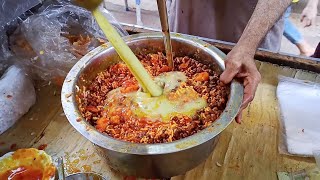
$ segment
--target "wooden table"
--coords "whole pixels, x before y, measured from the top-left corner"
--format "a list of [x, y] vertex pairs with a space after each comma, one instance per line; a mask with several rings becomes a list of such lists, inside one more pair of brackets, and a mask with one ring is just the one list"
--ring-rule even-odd
[[[305, 158], [280, 155], [278, 151], [279, 133], [279, 111], [276, 96], [277, 77], [280, 75], [318, 82], [320, 82], [320, 75], [318, 74], [257, 61], [258, 68], [262, 75], [262, 81], [258, 88], [255, 99], [245, 111], [243, 115], [243, 122], [240, 126], [234, 122], [225, 130], [221, 134], [219, 141], [215, 149], [209, 158], [196, 168], [183, 175], [171, 178], [175, 180], [182, 179], [190, 180], [197, 179], [209, 180], [216, 179], [230, 179], [234, 180], [241, 179], [277, 179], [276, 171], [296, 171], [304, 168], [316, 166], [314, 158]], [[0, 136], [0, 155], [17, 148], [38, 147], [43, 144], [47, 145], [46, 152], [55, 159], [59, 156], [65, 156], [67, 172], [70, 173], [81, 171], [94, 171], [112, 179], [122, 179], [123, 176], [115, 173], [106, 165], [105, 161], [96, 154], [93, 145], [83, 137], [71, 126], [63, 113], [60, 101], [60, 88], [46, 83], [37, 83], [37, 102], [28, 113], [24, 116], [11, 128], [6, 132]]]

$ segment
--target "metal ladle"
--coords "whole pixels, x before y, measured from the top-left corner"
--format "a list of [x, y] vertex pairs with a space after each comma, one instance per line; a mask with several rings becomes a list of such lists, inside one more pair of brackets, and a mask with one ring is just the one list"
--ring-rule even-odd
[[168, 17], [166, 5], [166, 0], [157, 0], [157, 4], [160, 18], [162, 30], [164, 38], [165, 47], [167, 60], [168, 66], [169, 66], [172, 71], [174, 66], [173, 59], [172, 48], [170, 34], [168, 22]]

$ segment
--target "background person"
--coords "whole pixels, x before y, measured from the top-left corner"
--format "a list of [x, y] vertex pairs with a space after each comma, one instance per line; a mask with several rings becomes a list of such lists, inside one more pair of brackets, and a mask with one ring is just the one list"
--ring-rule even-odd
[[284, 15], [284, 33], [283, 35], [293, 44], [299, 49], [300, 53], [300, 55], [309, 56], [310, 56], [313, 54], [314, 50], [305, 40], [300, 32], [296, 26], [291, 22], [289, 18], [292, 10], [291, 5], [286, 11]]

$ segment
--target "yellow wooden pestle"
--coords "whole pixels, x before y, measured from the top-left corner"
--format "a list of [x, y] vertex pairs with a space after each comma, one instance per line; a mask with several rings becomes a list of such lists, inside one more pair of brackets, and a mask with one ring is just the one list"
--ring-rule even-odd
[[126, 64], [132, 73], [138, 81], [144, 90], [145, 90], [151, 94], [151, 96], [160, 96], [162, 93], [162, 88], [156, 84], [141, 63], [137, 58], [118, 33], [114, 28], [98, 9], [98, 7], [102, 0], [76, 0], [77, 4], [91, 11], [97, 22], [100, 27], [106, 36], [108, 40], [113, 46], [120, 57]]

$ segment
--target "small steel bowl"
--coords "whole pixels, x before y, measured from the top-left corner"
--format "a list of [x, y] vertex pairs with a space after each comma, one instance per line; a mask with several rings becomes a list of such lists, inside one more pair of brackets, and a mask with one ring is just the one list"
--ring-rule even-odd
[[[79, 112], [76, 98], [78, 87], [87, 86], [98, 73], [104, 70], [111, 65], [121, 61], [114, 49], [110, 44], [106, 44], [95, 49], [82, 58], [71, 70], [65, 79], [62, 90], [61, 97], [63, 108], [67, 118], [74, 128], [86, 138], [95, 144], [102, 157], [106, 159], [111, 168], [123, 174], [147, 178], [167, 178], [182, 174], [195, 167], [206, 159], [214, 149], [216, 137], [230, 124], [237, 114], [241, 105], [243, 94], [243, 85], [234, 79], [230, 86], [230, 95], [225, 109], [219, 118], [209, 127], [191, 136], [170, 143], [152, 144], [143, 144], [126, 142], [112, 138], [97, 131], [93, 126], [86, 122]], [[222, 73], [225, 67], [224, 62], [225, 54], [213, 46], [200, 40], [184, 35], [172, 33], [172, 45], [175, 56], [189, 56], [200, 62], [207, 64], [213, 64], [215, 72]], [[134, 53], [148, 53], [165, 52], [164, 48], [163, 37], [161, 33], [142, 33], [123, 38], [127, 43]]]

